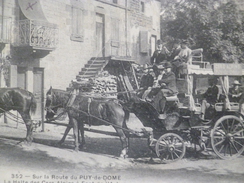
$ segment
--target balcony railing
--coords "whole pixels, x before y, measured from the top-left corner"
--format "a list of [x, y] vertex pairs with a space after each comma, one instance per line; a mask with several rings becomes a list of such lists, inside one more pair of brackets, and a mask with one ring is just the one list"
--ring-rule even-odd
[[11, 27], [11, 17], [7, 17], [3, 16], [0, 15], [0, 43], [10, 43]]
[[20, 20], [18, 23], [19, 34], [17, 38], [16, 45], [21, 47], [24, 46], [29, 46], [34, 48], [35, 49], [48, 50], [52, 50], [56, 48], [57, 46], [58, 38], [57, 40], [58, 34], [58, 29], [56, 24], [52, 24], [47, 22], [25, 19], [27, 20]]

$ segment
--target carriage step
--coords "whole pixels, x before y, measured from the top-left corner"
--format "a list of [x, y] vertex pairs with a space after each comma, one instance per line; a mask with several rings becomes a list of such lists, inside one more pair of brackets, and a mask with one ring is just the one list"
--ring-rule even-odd
[[110, 57], [93, 57], [89, 60], [110, 60], [112, 58]]
[[82, 68], [81, 72], [82, 71], [99, 71], [100, 69], [100, 67], [91, 67], [89, 68]]
[[83, 71], [79, 72], [79, 75], [83, 75], [81, 76], [86, 75], [92, 75], [90, 74], [95, 75], [96, 75], [99, 70], [95, 71], [87, 70], [88, 71]]
[[96, 64], [105, 64], [106, 62], [106, 60], [90, 60], [89, 59], [88, 64], [93, 64], [91, 65]]
[[93, 64], [85, 64], [85, 66], [83, 67], [88, 68], [101, 68], [105, 65], [103, 64], [99, 64], [95, 63]]
[[79, 80], [82, 78], [86, 78], [95, 77], [95, 74], [86, 74], [84, 75], [78, 75], [77, 74], [76, 79]]

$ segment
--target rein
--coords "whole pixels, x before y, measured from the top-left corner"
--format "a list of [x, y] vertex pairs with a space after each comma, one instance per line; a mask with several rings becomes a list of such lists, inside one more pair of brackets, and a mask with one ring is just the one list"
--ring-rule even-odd
[[73, 108], [75, 107], [69, 106], [71, 107], [67, 107], [69, 108], [81, 113], [82, 113], [90, 117], [92, 117], [103, 122], [104, 123], [112, 126], [123, 130], [133, 134], [136, 135], [138, 135], [138, 133], [141, 133], [130, 129], [124, 128], [109, 122], [108, 121], [95, 116], [84, 111], [79, 109]]

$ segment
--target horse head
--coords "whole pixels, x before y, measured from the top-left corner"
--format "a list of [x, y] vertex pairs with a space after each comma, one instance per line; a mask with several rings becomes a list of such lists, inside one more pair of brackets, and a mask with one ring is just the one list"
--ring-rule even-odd
[[45, 108], [46, 112], [46, 116], [45, 116], [47, 120], [50, 119], [52, 119], [56, 113], [58, 108], [55, 108], [55, 106], [53, 106], [54, 97], [54, 93], [52, 87], [49, 87], [51, 88], [47, 91], [46, 96]]

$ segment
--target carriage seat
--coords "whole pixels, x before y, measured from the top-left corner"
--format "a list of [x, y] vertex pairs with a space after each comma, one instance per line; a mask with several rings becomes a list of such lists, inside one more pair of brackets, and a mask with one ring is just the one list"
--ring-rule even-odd
[[166, 101], [173, 102], [175, 101], [176, 102], [180, 101], [179, 100], [177, 94], [173, 94], [175, 95], [169, 96], [166, 97]]
[[[225, 104], [222, 102], [218, 103], [215, 103], [214, 107], [216, 111], [221, 112], [219, 111], [224, 111], [225, 109]], [[234, 102], [230, 102], [230, 109], [228, 110], [233, 111], [238, 111], [239, 109], [239, 103]]]

